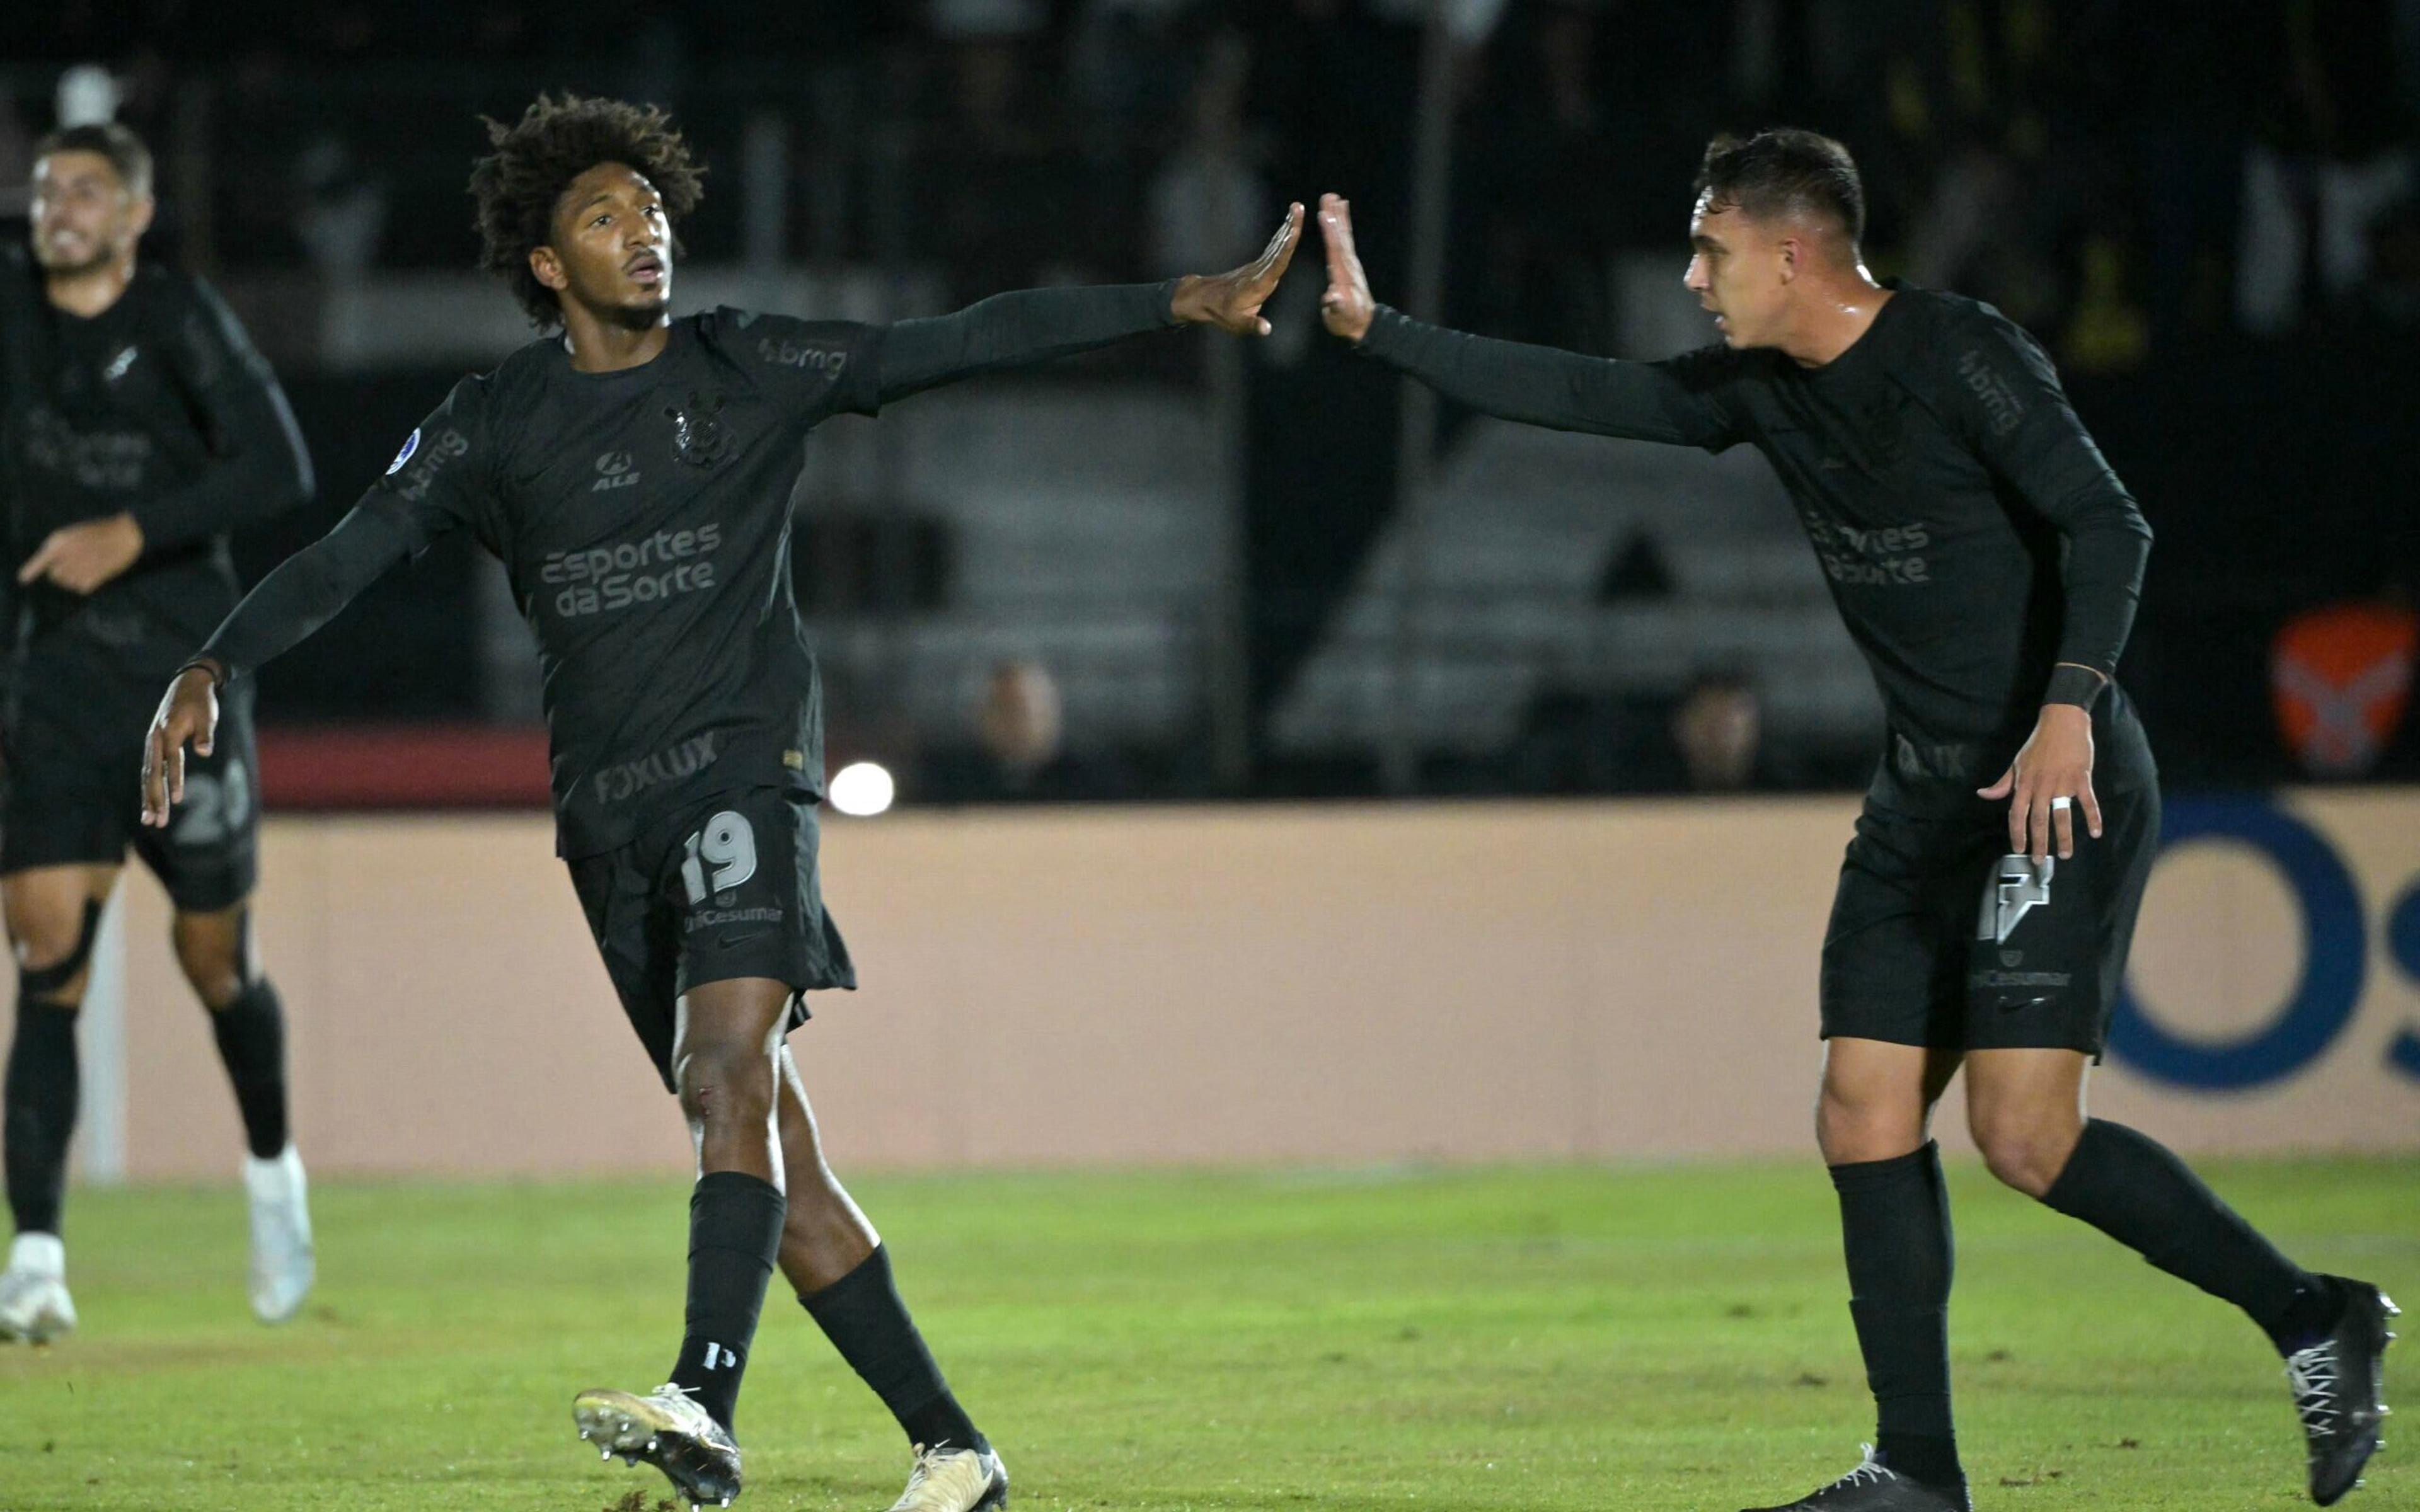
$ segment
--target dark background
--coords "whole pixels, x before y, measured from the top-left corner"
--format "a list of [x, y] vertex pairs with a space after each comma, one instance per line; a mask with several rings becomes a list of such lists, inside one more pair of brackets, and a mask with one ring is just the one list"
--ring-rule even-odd
[[[2059, 358], [2077, 407], [2155, 523], [2159, 545], [2126, 669], [2169, 777], [2205, 786], [2266, 784], [2297, 775], [2270, 714], [2269, 641], [2289, 615], [2344, 599], [2409, 600], [2420, 558], [2412, 466], [2420, 457], [2420, 179], [2412, 133], [2420, 90], [2420, 5], [2408, 0], [2099, 4], [2067, 0], [1714, 0], [1687, 4], [1514, 0], [1455, 56], [1444, 95], [1422, 95], [1419, 8], [1336, 0], [937, 0], [931, 4], [334, 4], [305, 8], [50, 4], [11, 16], [0, 165], [18, 183], [63, 68], [99, 61], [124, 81], [122, 112], [162, 152], [163, 219], [149, 252], [201, 267], [232, 289], [325, 270], [314, 239], [366, 204], [378, 212], [365, 255], [374, 270], [464, 268], [475, 254], [462, 186], [483, 113], [509, 116], [544, 86], [617, 93], [671, 106], [716, 173], [684, 242], [693, 262], [733, 262], [745, 252], [735, 176], [749, 121], [777, 109], [799, 181], [781, 239], [797, 260], [930, 273], [954, 302], [1037, 282], [1153, 278], [1154, 185], [1205, 142], [1251, 173], [1270, 212], [1331, 187], [1353, 195], [1379, 296], [1403, 299], [1417, 128], [1424, 109], [1453, 113], [1442, 316], [1469, 330], [1609, 352], [1621, 316], [1603, 270], [1636, 251], [1683, 256], [1689, 178], [1710, 133], [1788, 122], [1841, 136], [1866, 171], [1872, 267], [1993, 300]], [[1241, 437], [1250, 702], [1262, 709], [1299, 664], [1397, 501], [1397, 385], [1325, 341], [1297, 364], [1248, 362]], [[471, 560], [450, 547], [387, 584], [274, 671], [271, 710], [278, 720], [471, 718]], [[324, 530], [458, 372], [331, 372], [247, 304], [310, 437], [325, 497], [239, 548], [250, 576]], [[1054, 796], [1170, 796], [1377, 792], [1376, 764], [1283, 762], [1255, 733], [1241, 779], [1201, 760], [1198, 728], [1154, 750], [1126, 750]], [[1422, 765], [1420, 788], [1466, 792], [1652, 785], [1617, 770], [1541, 778], [1514, 751]], [[1077, 380], [1206, 387], [1197, 358], [1155, 347], [1087, 359]], [[2420, 777], [2420, 743], [2407, 727], [2370, 776]], [[941, 581], [948, 544], [869, 553]], [[1855, 783], [1859, 771], [1810, 762], [1792, 780]]]

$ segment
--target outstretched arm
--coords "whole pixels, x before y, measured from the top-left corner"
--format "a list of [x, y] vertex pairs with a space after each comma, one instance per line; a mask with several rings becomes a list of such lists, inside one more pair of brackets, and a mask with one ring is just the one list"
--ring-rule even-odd
[[1355, 243], [1348, 201], [1330, 193], [1322, 197], [1321, 223], [1330, 278], [1321, 306], [1326, 330], [1457, 402], [1501, 418], [1554, 428], [1720, 450], [1740, 438], [1713, 391], [1730, 370], [1731, 355], [1718, 347], [1654, 363], [1599, 359], [1555, 348], [1481, 337], [1422, 323], [1373, 301]]
[[1266, 335], [1271, 328], [1259, 312], [1285, 271], [1300, 236], [1304, 211], [1297, 203], [1258, 259], [1218, 276], [1190, 275], [1158, 284], [1041, 289], [998, 295], [948, 316], [902, 321], [882, 331], [878, 351], [879, 399], [886, 403], [956, 379], [1066, 356], [1140, 334], [1187, 324], [1208, 324], [1240, 336]]
[[147, 736], [143, 769], [143, 823], [164, 827], [174, 804], [182, 799], [185, 747], [204, 756], [210, 754], [218, 713], [216, 688], [228, 679], [275, 657], [316, 632], [369, 585], [424, 543], [410, 525], [367, 502], [350, 512], [330, 533], [284, 563], [256, 586], [171, 683], [155, 715]]
[[166, 689], [147, 736], [142, 777], [144, 824], [163, 828], [182, 794], [185, 748], [209, 755], [217, 721], [216, 687], [277, 656], [318, 630], [387, 570], [476, 517], [488, 493], [489, 465], [482, 378], [466, 378], [410, 438], [386, 473], [328, 534], [272, 571], [241, 601]]

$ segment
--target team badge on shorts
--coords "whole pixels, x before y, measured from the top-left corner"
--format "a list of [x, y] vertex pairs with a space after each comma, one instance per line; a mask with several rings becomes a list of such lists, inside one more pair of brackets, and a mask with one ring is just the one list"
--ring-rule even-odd
[[2055, 859], [2046, 856], [2038, 862], [2024, 853], [2002, 856], [1982, 896], [1975, 938], [2005, 943], [2027, 912], [2038, 905], [2048, 905]]

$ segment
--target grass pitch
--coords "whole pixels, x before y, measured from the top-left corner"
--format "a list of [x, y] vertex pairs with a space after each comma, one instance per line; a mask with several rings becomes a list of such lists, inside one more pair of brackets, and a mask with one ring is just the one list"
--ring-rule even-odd
[[[858, 1193], [890, 1241], [907, 1296], [961, 1396], [1004, 1451], [1024, 1508], [1725, 1509], [1795, 1494], [1849, 1467], [1871, 1424], [1845, 1306], [1831, 1193], [1813, 1159], [1793, 1165], [895, 1179], [861, 1182]], [[85, 1331], [56, 1349], [0, 1348], [0, 1509], [654, 1511], [667, 1490], [656, 1473], [602, 1465], [573, 1438], [567, 1403], [585, 1385], [654, 1386], [678, 1341], [684, 1185], [659, 1181], [547, 1185], [324, 1184], [316, 1191], [322, 1285], [300, 1321], [276, 1331], [253, 1324], [241, 1302], [242, 1217], [235, 1190], [78, 1193], [70, 1206], [70, 1275]], [[2083, 1228], [2000, 1190], [1972, 1167], [1955, 1170], [1960, 1266], [1953, 1324], [1962, 1435], [1980, 1508], [2282, 1509], [2304, 1503], [2299, 1435], [2276, 1361], [2248, 1323]], [[775, 1279], [739, 1415], [753, 1508], [883, 1509], [908, 1469], [896, 1430]], [[2212, 1182], [2308, 1264], [2372, 1277], [2420, 1304], [2420, 1159], [2215, 1165]], [[2349, 1508], [2420, 1504], [2420, 1473], [2395, 1443]], [[2420, 1404], [2420, 1354], [2406, 1343], [2389, 1382]]]

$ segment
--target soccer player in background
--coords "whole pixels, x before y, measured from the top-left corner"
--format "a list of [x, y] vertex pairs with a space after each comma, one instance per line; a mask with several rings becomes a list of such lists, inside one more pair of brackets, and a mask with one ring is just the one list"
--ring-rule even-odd
[[304, 501], [313, 490], [308, 457], [276, 379], [216, 294], [199, 279], [137, 261], [137, 243], [154, 215], [149, 154], [132, 131], [114, 123], [65, 129], [37, 145], [29, 265], [18, 248], [0, 253], [0, 489], [15, 601], [1, 617], [14, 636], [0, 737], [7, 796], [0, 808], [0, 892], [20, 976], [5, 1082], [5, 1165], [15, 1238], [0, 1285], [0, 1336], [44, 1340], [74, 1327], [61, 1234], [62, 1194], [80, 1088], [76, 1028], [96, 929], [132, 844], [173, 902], [172, 942], [183, 974], [206, 1008], [245, 1126], [252, 1240], [250, 1304], [265, 1322], [289, 1319], [312, 1286], [314, 1261], [303, 1171], [288, 1131], [284, 1016], [278, 994], [251, 951], [249, 906], [256, 881], [257, 794], [250, 690], [231, 693], [214, 751], [188, 775], [189, 805], [169, 828], [144, 828], [132, 782], [157, 687], [238, 600], [228, 533]]
[[2151, 532], [2066, 401], [2054, 367], [2027, 334], [1989, 306], [1947, 293], [1875, 283], [1862, 265], [1863, 189], [1846, 148], [1811, 131], [1776, 131], [1711, 145], [1699, 180], [1685, 284], [1715, 316], [1722, 344], [1659, 363], [1609, 361], [1436, 329], [1374, 302], [1354, 247], [1349, 204], [1329, 194], [1320, 208], [1329, 268], [1324, 322], [1364, 352], [1479, 411], [1556, 428], [1720, 450], [1752, 443], [1781, 476], [1884, 699], [1888, 744], [1848, 850], [1823, 952], [1820, 1026], [1827, 1043], [1816, 1129], [1839, 1197], [1854, 1325], [1879, 1410], [1878, 1443], [1851, 1473], [1786, 1507], [1834, 1512], [1938, 1512], [1970, 1505], [1951, 1421], [1946, 1322], [1952, 1257], [1949, 1214], [1929, 1117], [1952, 1072], [1965, 1066], [1969, 1127], [1995, 1177], [2247, 1312], [2283, 1353], [2307, 1442], [2310, 1494], [2324, 1505], [2350, 1490], [2378, 1441], [2388, 1303], [2373, 1286], [2298, 1268], [2149, 1136], [2082, 1114], [2086, 1072], [2102, 1050], [2160, 826], [2157, 778], [2145, 733], [2113, 674], [2134, 612]]
[[792, 595], [789, 494], [812, 427], [954, 380], [1188, 323], [1264, 335], [1259, 311], [1289, 262], [1303, 219], [1296, 205], [1261, 258], [1234, 272], [1147, 285], [1001, 294], [954, 315], [876, 327], [721, 309], [673, 318], [674, 226], [700, 199], [700, 169], [660, 110], [571, 97], [539, 99], [515, 125], [489, 124], [493, 148], [472, 176], [486, 267], [508, 284], [544, 336], [454, 390], [332, 533], [271, 574], [210, 638], [161, 701], [146, 756], [145, 800], [151, 824], [170, 823], [185, 747], [214, 750], [215, 704], [386, 571], [447, 532], [467, 530], [502, 561], [540, 648], [560, 851], [631, 1026], [688, 1118], [700, 1171], [690, 1204], [686, 1329], [667, 1384], [650, 1395], [583, 1391], [573, 1405], [581, 1435], [611, 1454], [656, 1464], [692, 1503], [728, 1501], [742, 1484], [732, 1416], [769, 1273], [777, 1264], [811, 1315], [900, 1421], [916, 1457], [899, 1508], [956, 1512], [1005, 1499], [1001, 1461], [950, 1392], [900, 1300], [878, 1236], [823, 1162], [814, 1119], [783, 1037], [806, 1018], [803, 992], [855, 984], [848, 953], [819, 899], [816, 806], [824, 781], [819, 680]]

